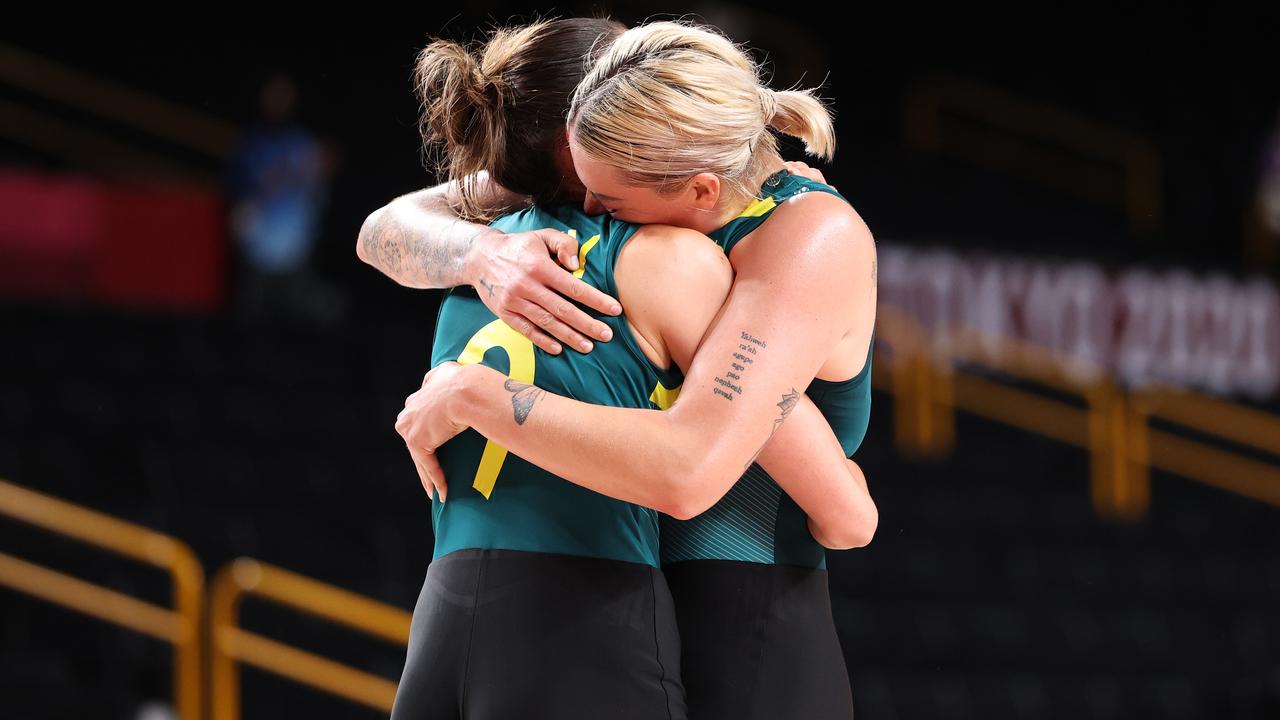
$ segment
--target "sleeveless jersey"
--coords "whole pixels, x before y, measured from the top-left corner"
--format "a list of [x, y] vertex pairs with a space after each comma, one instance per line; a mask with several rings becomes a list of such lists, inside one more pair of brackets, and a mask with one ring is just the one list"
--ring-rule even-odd
[[[442, 446], [437, 453], [449, 485], [448, 502], [433, 501], [433, 525], [436, 533], [435, 558], [466, 548], [518, 550], [602, 558], [657, 566], [659, 561], [657, 512], [613, 499], [578, 486], [541, 469], [468, 429]], [[549, 355], [493, 315], [471, 288], [454, 288], [442, 301], [432, 354], [432, 367], [447, 361], [484, 364], [524, 383], [583, 402], [626, 408], [651, 408], [682, 380], [678, 370], [657, 368], [641, 351], [624, 316], [608, 316], [583, 308], [612, 329], [613, 341], [595, 344], [593, 351], [584, 355], [566, 347], [560, 356]], [[609, 295], [618, 297], [613, 272], [620, 251], [638, 228], [604, 215], [592, 218], [571, 205], [548, 210], [533, 208], [497, 219], [490, 225], [507, 233], [553, 228], [576, 236], [580, 243], [578, 277]]]
[[[677, 521], [665, 515], [661, 517], [662, 563], [704, 559], [728, 560], [825, 568], [825, 550], [808, 531], [806, 514], [759, 465], [753, 464], [728, 493], [708, 511], [688, 521]], [[871, 396], [871, 349], [863, 369], [854, 378], [836, 382], [814, 379], [806, 391], [832, 427], [846, 455], [852, 457], [864, 437], [869, 420]], [[829, 186], [782, 171], [767, 179], [758, 198], [735, 219], [710, 235], [728, 253], [749, 233], [759, 227], [783, 201], [806, 192], [826, 192], [845, 199]]]

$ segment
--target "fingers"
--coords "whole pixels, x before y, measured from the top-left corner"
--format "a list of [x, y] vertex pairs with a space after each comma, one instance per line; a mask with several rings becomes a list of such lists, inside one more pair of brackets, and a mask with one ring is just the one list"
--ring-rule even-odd
[[447, 502], [447, 483], [441, 466], [435, 453], [429, 453], [422, 459], [422, 463], [430, 480], [439, 498], [442, 503]]
[[[547, 290], [542, 290], [530, 301], [541, 310], [549, 310], [554, 317], [574, 331], [571, 336], [554, 333], [559, 339], [572, 346], [581, 349], [582, 343], [587, 341], [586, 336], [604, 342], [611, 341], [614, 332], [608, 325], [601, 321], [593, 318], [576, 305], [558, 294]], [[535, 315], [533, 319], [538, 320], [539, 316]]]
[[[571, 236], [549, 228], [521, 235], [521, 261], [512, 266], [522, 269], [498, 274], [498, 280], [480, 284], [489, 291], [480, 295], [486, 306], [511, 327], [549, 354], [559, 354], [565, 345], [582, 352], [591, 352], [592, 340], [607, 342], [612, 339], [612, 330], [604, 323], [593, 318], [574, 302], [606, 315], [621, 315], [622, 309], [618, 301], [564, 269], [579, 267], [578, 240]], [[551, 254], [542, 257], [539, 242]]]
[[439, 498], [440, 502], [447, 502], [447, 488], [442, 469], [435, 454], [408, 446], [409, 451], [419, 475], [422, 485], [432, 499]]
[[[562, 352], [562, 345], [549, 335], [539, 329], [537, 325], [524, 315], [510, 312], [503, 312], [500, 316], [505, 323], [517, 332], [531, 340], [538, 347], [549, 354], [557, 355]], [[528, 302], [524, 304], [528, 307], [537, 307]]]
[[[551, 312], [533, 302], [525, 301], [519, 301], [515, 309], [517, 313], [521, 315], [542, 331], [553, 336], [581, 352], [590, 352], [593, 346], [590, 340], [568, 326]], [[543, 299], [550, 300], [552, 305], [569, 304], [558, 298], [553, 298], [550, 293], [545, 293], [548, 297]]]
[[576, 239], [571, 236], [553, 229], [543, 229], [536, 233], [544, 242], [549, 250], [563, 268], [567, 268], [572, 271], [579, 269], [579, 245]]
[[[563, 296], [571, 299], [604, 314], [616, 316], [622, 314], [622, 309], [617, 300], [569, 273], [557, 272], [547, 279], [550, 288]], [[589, 335], [601, 340], [608, 340], [593, 332], [588, 328], [571, 323]], [[601, 322], [599, 327], [607, 329]]]
[[798, 161], [788, 161], [783, 164], [789, 172], [796, 174], [816, 182], [827, 184], [825, 178], [821, 170], [810, 166], [806, 163]]
[[[429, 498], [435, 500], [434, 487], [429, 476], [425, 470], [423, 465], [415, 458], [413, 458], [415, 469], [419, 476], [421, 485], [428, 494]], [[411, 458], [415, 454], [411, 450]]]

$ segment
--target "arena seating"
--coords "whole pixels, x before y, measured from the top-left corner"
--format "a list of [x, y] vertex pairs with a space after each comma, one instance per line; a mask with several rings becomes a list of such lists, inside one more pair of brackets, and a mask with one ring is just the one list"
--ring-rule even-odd
[[[1134, 527], [1096, 520], [1089, 506], [1084, 453], [1012, 429], [963, 418], [955, 456], [939, 464], [904, 462], [893, 450], [888, 399], [879, 395], [870, 433], [859, 455], [881, 508], [881, 528], [869, 549], [831, 554], [833, 601], [862, 718], [1133, 717], [1275, 717], [1279, 661], [1280, 531], [1275, 509], [1174, 478], [1156, 476], [1150, 517]], [[210, 572], [238, 555], [251, 556], [411, 609], [431, 551], [428, 503], [391, 423], [426, 366], [432, 319], [403, 315], [326, 334], [279, 328], [244, 329], [224, 320], [125, 316], [81, 309], [8, 308], [0, 315], [10, 351], [0, 354], [0, 476], [179, 536], [193, 546]], [[6, 609], [0, 664], [13, 717], [131, 716], [144, 701], [168, 698], [169, 649], [147, 639], [3, 590]], [[248, 605], [244, 624], [268, 626], [292, 641], [392, 677], [398, 673], [401, 651], [279, 610]], [[49, 563], [143, 595], [165, 596], [161, 577], [4, 520], [0, 538]], [[245, 717], [286, 708], [334, 717], [374, 717], [368, 711], [281, 680], [245, 671]]]

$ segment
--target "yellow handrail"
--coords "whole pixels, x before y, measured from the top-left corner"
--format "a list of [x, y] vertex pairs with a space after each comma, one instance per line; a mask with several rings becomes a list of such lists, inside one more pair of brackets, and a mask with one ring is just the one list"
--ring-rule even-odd
[[[934, 456], [950, 448], [951, 436], [930, 429], [953, 427], [956, 408], [1089, 450], [1091, 457], [1091, 497], [1098, 513], [1130, 521], [1142, 517], [1150, 501], [1149, 468], [1154, 467], [1280, 507], [1280, 468], [1148, 426], [1152, 417], [1233, 443], [1280, 455], [1280, 417], [1191, 391], [1162, 389], [1133, 393], [1122, 392], [1105, 374], [1028, 343], [1006, 338], [993, 338], [968, 328], [944, 332], [938, 342], [929, 341], [919, 324], [901, 309], [881, 305], [876, 331], [899, 341], [889, 341], [890, 354], [877, 347], [877, 363], [890, 368], [891, 381], [876, 385], [895, 394], [895, 433], [900, 447]], [[987, 368], [1026, 381], [1084, 397], [1087, 409], [993, 381], [953, 365], [956, 361]], [[976, 351], [980, 347], [998, 349], [990, 355]]]
[[[1087, 405], [1087, 412], [1071, 405], [1007, 387], [1001, 393], [991, 386], [978, 393], [962, 393], [964, 409], [977, 414], [988, 413], [1005, 396], [1006, 418], [1022, 417], [1025, 429], [1056, 439], [1077, 439], [1082, 419], [1085, 443], [1074, 443], [1089, 450], [1091, 499], [1098, 514], [1129, 520], [1139, 519], [1145, 512], [1149, 498], [1149, 474], [1145, 461], [1134, 462], [1145, 449], [1144, 424], [1134, 421], [1134, 409], [1127, 396], [1097, 369], [1079, 362], [1072, 363], [1075, 373], [1068, 372], [1068, 361], [1044, 348], [1011, 338], [997, 339], [970, 328], [957, 328], [947, 333], [942, 343], [951, 359], [1001, 372], [1019, 379], [1082, 397]], [[990, 347], [994, 341], [999, 347], [998, 360], [993, 360], [974, 348]], [[974, 386], [973, 379], [968, 379], [965, 384]]]
[[247, 558], [240, 558], [223, 567], [212, 582], [211, 617], [211, 694], [214, 720], [236, 720], [240, 715], [239, 679], [236, 662], [249, 664], [307, 685], [386, 712], [391, 710], [398, 683], [243, 630], [239, 626], [239, 605], [244, 595], [253, 595], [312, 614], [403, 646], [407, 645], [411, 616], [408, 612], [294, 573]]
[[1151, 466], [1213, 486], [1280, 507], [1280, 471], [1273, 465], [1254, 460], [1195, 441], [1157, 430], [1150, 430]]
[[[1133, 419], [1134, 410], [1127, 397], [1106, 382], [1082, 382], [1078, 377], [1089, 377], [1088, 368], [1075, 367], [1075, 375], [1069, 373], [1061, 358], [1028, 343], [997, 338], [966, 328], [949, 331], [935, 341], [929, 341], [923, 328], [901, 308], [884, 304], [877, 310], [877, 332], [901, 341], [889, 340], [894, 354], [886, 359], [892, 374], [897, 445], [909, 454], [940, 457], [955, 443], [955, 411], [959, 409], [1084, 448], [1089, 451], [1089, 482], [1094, 508], [1103, 515], [1129, 520], [1140, 518], [1148, 505], [1149, 487], [1147, 464], [1134, 458], [1142, 455], [1144, 426]], [[1087, 409], [990, 380], [954, 367], [957, 360], [987, 368], [1082, 398]]]
[[1143, 394], [1151, 416], [1236, 443], [1280, 456], [1280, 417], [1191, 391], [1160, 388]]
[[[942, 152], [1079, 195], [1092, 201], [1124, 208], [1131, 226], [1146, 230], [1160, 227], [1162, 212], [1162, 173], [1160, 156], [1151, 142], [1136, 134], [1057, 107], [1024, 100], [981, 83], [942, 75], [918, 86], [907, 96], [903, 121], [905, 139], [916, 149]], [[961, 117], [1004, 135], [994, 135], [953, 123], [944, 131], [943, 114]], [[1121, 177], [1113, 183], [1113, 174], [1100, 167], [1089, 167], [1064, 156], [1062, 151], [1117, 168]]]
[[173, 608], [161, 607], [6, 554], [0, 554], [0, 584], [45, 600], [155, 637], [175, 645], [174, 696], [178, 716], [186, 720], [202, 717], [202, 622], [204, 579], [201, 567], [193, 552], [180, 541], [152, 530], [0, 480], [0, 513], [19, 520], [167, 571], [173, 582]]

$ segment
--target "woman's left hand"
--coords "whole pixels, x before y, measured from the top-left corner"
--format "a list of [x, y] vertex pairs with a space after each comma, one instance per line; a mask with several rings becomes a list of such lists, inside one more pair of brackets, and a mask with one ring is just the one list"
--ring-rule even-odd
[[405, 441], [419, 474], [423, 486], [433, 498], [437, 493], [442, 503], [446, 500], [447, 484], [435, 450], [468, 427], [451, 421], [448, 410], [448, 400], [456, 394], [462, 366], [453, 362], [446, 362], [425, 374], [421, 388], [406, 399], [404, 409], [399, 413], [395, 428]]

